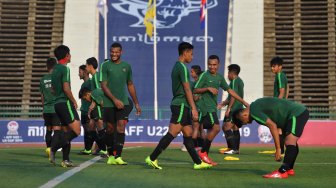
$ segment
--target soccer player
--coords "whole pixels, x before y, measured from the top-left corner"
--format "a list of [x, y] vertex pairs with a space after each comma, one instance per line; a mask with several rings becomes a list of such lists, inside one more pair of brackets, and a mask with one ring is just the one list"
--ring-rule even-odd
[[[228, 94], [228, 98], [220, 104], [218, 106], [219, 109], [223, 107], [225, 104], [229, 104], [228, 105], [223, 122], [222, 130], [223, 130], [228, 147], [227, 148], [229, 149], [219, 149], [220, 153], [229, 154], [239, 154], [240, 139], [240, 135], [239, 128], [232, 123], [232, 112], [238, 109], [239, 109], [243, 108], [243, 104], [236, 100]], [[229, 87], [232, 88], [242, 99], [244, 96], [244, 84], [241, 78], [238, 76], [240, 72], [240, 66], [236, 64], [232, 64], [228, 66], [228, 77], [230, 81]]]
[[50, 153], [50, 149], [52, 141], [52, 131], [54, 130], [58, 131], [61, 130], [61, 123], [56, 113], [55, 114], [54, 105], [55, 101], [54, 97], [52, 93], [51, 84], [51, 71], [52, 73], [54, 67], [57, 63], [57, 60], [54, 58], [48, 58], [46, 64], [46, 68], [47, 66], [48, 73], [43, 76], [40, 81], [40, 86], [41, 98], [43, 109], [43, 113], [44, 125], [46, 126], [46, 130], [45, 141], [47, 147], [45, 151], [49, 159]]
[[[73, 166], [72, 162], [69, 159], [70, 149], [71, 147], [70, 142], [79, 135], [81, 130], [80, 125], [79, 118], [78, 114], [76, 110], [78, 106], [76, 101], [71, 91], [70, 82], [70, 70], [67, 64], [71, 62], [71, 58], [70, 49], [64, 45], [57, 46], [54, 51], [54, 54], [58, 61], [58, 64], [55, 66], [51, 76], [52, 82], [53, 93], [55, 98], [55, 103], [54, 107], [57, 114], [61, 121], [62, 125], [65, 125], [67, 130], [64, 134], [56, 135], [56, 131], [53, 135], [57, 138], [57, 142], [60, 147], [64, 146], [63, 150], [63, 160], [61, 166], [65, 167], [69, 167]], [[55, 154], [58, 148], [59, 147], [52, 147], [50, 154], [50, 162], [55, 164]]]
[[[110, 59], [104, 62], [101, 66], [100, 74], [101, 87], [104, 93], [108, 97], [104, 101], [104, 120], [107, 124], [107, 127], [105, 137], [105, 144], [106, 144], [109, 156], [107, 164], [118, 165], [126, 165], [127, 163], [123, 160], [121, 156], [125, 140], [125, 127], [127, 123], [130, 110], [131, 106], [128, 100], [128, 96], [126, 92], [126, 87], [134, 103], [136, 110], [137, 110], [136, 115], [141, 115], [141, 108], [138, 101], [135, 87], [133, 83], [132, 72], [131, 65], [126, 62], [121, 60], [122, 48], [121, 44], [117, 43], [113, 43], [110, 48]], [[116, 124], [116, 131], [114, 128]], [[114, 154], [114, 148], [116, 151]]]
[[[275, 57], [270, 61], [271, 71], [275, 74], [274, 89], [273, 96], [280, 99], [286, 99], [288, 98], [289, 90], [287, 78], [284, 72], [282, 71], [283, 59], [279, 57]], [[281, 150], [281, 154], [284, 154], [284, 149], [285, 151], [284, 144], [284, 136], [286, 135], [283, 135], [281, 129], [279, 129], [280, 143]]]
[[246, 106], [249, 104], [246, 102], [229, 87], [226, 82], [223, 76], [217, 72], [219, 67], [219, 63], [220, 63], [218, 55], [210, 55], [208, 59], [208, 71], [204, 72], [200, 77], [195, 86], [194, 91], [195, 94], [201, 94], [201, 99], [204, 103], [203, 108], [201, 107], [202, 116], [200, 122], [203, 126], [203, 128], [208, 130], [206, 136], [202, 149], [198, 153], [203, 161], [209, 164], [216, 165], [216, 164], [208, 155], [212, 141], [219, 132], [220, 128], [219, 122], [217, 114], [217, 103], [218, 89], [221, 88], [229, 93], [231, 97], [235, 98]]
[[[203, 129], [200, 125], [198, 121], [194, 121], [192, 122], [193, 132], [192, 137], [194, 144], [195, 149], [197, 150], [201, 149], [198, 147], [200, 147], [204, 144], [203, 143], [205, 136], [205, 134]], [[194, 81], [190, 81], [190, 84], [193, 91], [194, 86], [196, 83], [199, 77], [203, 72], [201, 69], [202, 68], [198, 65], [193, 65], [190, 70], [190, 74]], [[197, 109], [199, 109], [200, 104], [201, 100], [199, 100], [199, 96], [197, 94], [192, 96], [195, 102]], [[187, 151], [185, 145], [182, 145], [181, 150], [183, 151]]]
[[[88, 126], [89, 122], [88, 116], [88, 112], [90, 104], [90, 103], [85, 100], [81, 99], [80, 95], [79, 97], [81, 100], [81, 109], [80, 107], [81, 115], [81, 125], [83, 126], [84, 130], [84, 150], [82, 150], [81, 149], [80, 154], [88, 155], [91, 154], [91, 149], [94, 141], [92, 135], [90, 135]], [[85, 88], [83, 87], [90, 88], [91, 86], [91, 81], [88, 72], [86, 71], [86, 67], [85, 65], [81, 65], [79, 68], [79, 72], [78, 74], [80, 79], [84, 81], [81, 86], [81, 88]]]
[[194, 121], [198, 121], [198, 114], [196, 106], [194, 102], [189, 82], [189, 72], [186, 65], [192, 61], [193, 55], [193, 46], [189, 43], [183, 42], [178, 45], [178, 51], [179, 57], [172, 70], [171, 74], [172, 84], [173, 98], [171, 102], [171, 111], [172, 113], [170, 121], [168, 133], [162, 137], [157, 146], [151, 154], [144, 160], [147, 164], [155, 169], [162, 169], [162, 167], [158, 165], [158, 161], [157, 159], [161, 152], [166, 149], [176, 136], [182, 131], [185, 146], [194, 163], [194, 169], [206, 169], [211, 167], [211, 165], [206, 163], [202, 162], [197, 154], [193, 144], [192, 135], [193, 130], [191, 124], [191, 114]]
[[[97, 144], [100, 150], [100, 153], [104, 155], [107, 154], [106, 150], [106, 146], [104, 141], [103, 139], [105, 136], [105, 130], [103, 125], [103, 121], [102, 106], [98, 105], [96, 106], [94, 102], [92, 102], [89, 108], [91, 108], [88, 110], [92, 112], [88, 114], [90, 118], [89, 123], [89, 131], [91, 136], [93, 137]], [[96, 58], [95, 57], [91, 57], [86, 60], [86, 71], [92, 76], [91, 83], [91, 89], [93, 92], [96, 88], [97, 89], [101, 88], [99, 80], [99, 73], [97, 70], [98, 66], [98, 62]]]
[[294, 175], [294, 164], [299, 152], [299, 148], [297, 142], [302, 133], [304, 129], [305, 125], [309, 118], [309, 113], [306, 107], [301, 104], [290, 101], [287, 100], [269, 97], [265, 97], [256, 100], [248, 107], [244, 109], [240, 109], [233, 112], [232, 117], [234, 124], [240, 128], [243, 125], [250, 123], [254, 120], [260, 124], [267, 126], [270, 130], [273, 137], [276, 150], [275, 155], [275, 160], [280, 161], [281, 159], [281, 154], [280, 143], [279, 139], [278, 128], [282, 129], [285, 136], [285, 141], [286, 149], [284, 159], [282, 164], [280, 168], [270, 173], [263, 176], [265, 178], [286, 178], [290, 175]]

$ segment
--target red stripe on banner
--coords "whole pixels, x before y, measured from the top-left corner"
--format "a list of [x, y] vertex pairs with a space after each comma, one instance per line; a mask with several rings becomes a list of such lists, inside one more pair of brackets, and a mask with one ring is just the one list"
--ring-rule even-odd
[[336, 121], [308, 121], [305, 127], [302, 135], [298, 142], [300, 146], [301, 145], [336, 145]]

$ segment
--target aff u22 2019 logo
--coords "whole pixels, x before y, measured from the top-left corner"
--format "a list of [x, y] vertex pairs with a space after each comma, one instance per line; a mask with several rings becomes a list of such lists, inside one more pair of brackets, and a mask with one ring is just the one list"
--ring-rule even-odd
[[[200, 4], [201, 0], [157, 0], [156, 13], [157, 24], [156, 25], [158, 29], [169, 28], [174, 28], [176, 24], [177, 24], [181, 21], [183, 17], [188, 16], [191, 12], [200, 12]], [[138, 18], [138, 21], [129, 27], [145, 27], [143, 23], [145, 14], [146, 13], [148, 0], [119, 0], [119, 2], [111, 3], [112, 7], [113, 7], [118, 11]], [[217, 6], [217, 0], [208, 0], [207, 7], [209, 9]]]

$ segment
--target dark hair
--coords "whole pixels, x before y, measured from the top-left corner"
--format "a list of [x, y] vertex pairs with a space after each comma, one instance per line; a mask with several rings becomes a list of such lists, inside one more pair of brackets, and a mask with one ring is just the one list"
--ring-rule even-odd
[[270, 66], [277, 65], [282, 65], [283, 63], [283, 59], [277, 56], [273, 58], [272, 59], [270, 62]]
[[241, 115], [239, 114], [245, 109], [243, 108], [239, 109], [238, 109], [232, 112], [232, 123], [234, 124], [239, 128], [241, 128], [243, 124], [237, 116]]
[[218, 60], [218, 63], [220, 63], [219, 57], [216, 55], [211, 55], [207, 58], [209, 59], [207, 60], [214, 59]]
[[202, 68], [198, 65], [193, 65], [192, 67], [191, 65], [191, 70], [192, 68], [199, 77], [203, 72], [201, 69]]
[[48, 70], [49, 70], [53, 69], [56, 64], [57, 64], [57, 60], [54, 58], [48, 58], [46, 62], [47, 66], [46, 64]]
[[79, 68], [81, 70], [86, 71], [86, 65], [82, 64], [84, 65], [80, 65]]
[[87, 66], [88, 65], [92, 65], [94, 69], [97, 69], [98, 65], [98, 62], [96, 58], [94, 57], [90, 57], [92, 58], [88, 58], [86, 61]]
[[122, 45], [119, 43], [115, 43], [117, 42], [113, 43], [110, 47], [111, 48], [120, 48], [122, 51]]
[[228, 66], [228, 68], [229, 72], [234, 72], [237, 76], [240, 72], [240, 66], [236, 64], [232, 64]]
[[66, 46], [64, 45], [60, 45], [54, 49], [54, 54], [58, 61], [59, 60], [63, 59], [67, 56], [66, 55], [70, 53], [70, 49]]
[[79, 93], [79, 97], [81, 100], [83, 96], [92, 91], [91, 90], [91, 89], [87, 87], [84, 87], [80, 89]]
[[193, 45], [189, 44], [191, 43], [185, 42], [181, 42], [183, 43], [180, 43], [178, 47], [178, 51], [179, 55], [182, 55], [184, 51], [188, 50], [192, 50], [194, 48]]

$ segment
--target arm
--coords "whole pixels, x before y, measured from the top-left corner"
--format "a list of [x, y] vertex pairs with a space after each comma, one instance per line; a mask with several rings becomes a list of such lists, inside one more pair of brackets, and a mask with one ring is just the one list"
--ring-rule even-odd
[[218, 90], [214, 88], [210, 87], [206, 87], [208, 88], [195, 88], [194, 91], [195, 94], [200, 94], [208, 92], [212, 93], [213, 95], [217, 95], [218, 94]]
[[192, 112], [192, 117], [194, 121], [197, 121], [198, 119], [198, 112], [195, 104], [193, 98], [189, 83], [190, 82], [183, 82], [182, 84], [185, 92], [186, 98], [191, 108]]
[[232, 97], [236, 99], [240, 102], [246, 107], [247, 107], [250, 105], [237, 94], [236, 93], [234, 90], [230, 89], [227, 90], [227, 92], [231, 95], [231, 99]]
[[118, 99], [114, 96], [113, 95], [107, 86], [107, 81], [102, 81], [101, 84], [102, 89], [104, 93], [109, 99], [113, 101], [115, 105], [118, 109], [122, 109], [124, 108], [124, 104]]
[[76, 110], [78, 107], [76, 100], [75, 100], [71, 91], [70, 85], [69, 82], [64, 82], [63, 85], [63, 90], [66, 95], [73, 104]]
[[[283, 99], [285, 95], [285, 88], [279, 88], [279, 93], [278, 97], [279, 99]], [[286, 96], [286, 98], [287, 98], [287, 97]]]
[[278, 130], [276, 123], [272, 121], [272, 120], [268, 118], [266, 121], [265, 125], [269, 128], [271, 133], [274, 140], [275, 148], [276, 148], [275, 159], [276, 161], [280, 161], [281, 160], [281, 156], [280, 141]]
[[229, 104], [229, 102], [228, 97], [226, 100], [222, 102], [217, 105], [217, 109], [220, 109]]
[[137, 109], [136, 115], [140, 115], [141, 113], [141, 108], [138, 101], [136, 93], [136, 90], [134, 85], [132, 81], [128, 81], [128, 85], [127, 85], [129, 93], [130, 94], [133, 101], [135, 105], [136, 111]]
[[288, 99], [289, 93], [289, 85], [287, 83], [287, 90], [286, 95], [286, 99]]
[[226, 117], [228, 117], [232, 107], [235, 101], [235, 98], [231, 97], [226, 111], [225, 114]]

